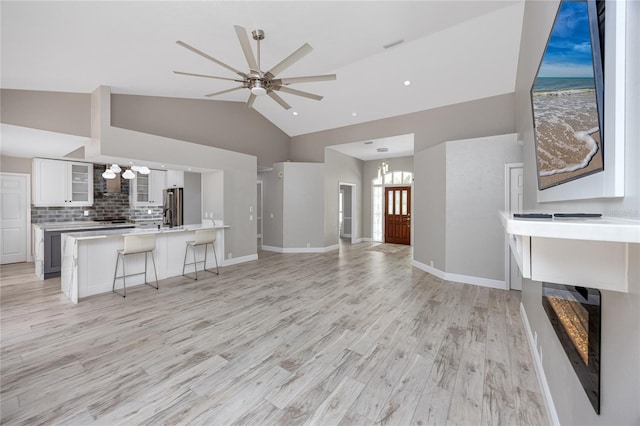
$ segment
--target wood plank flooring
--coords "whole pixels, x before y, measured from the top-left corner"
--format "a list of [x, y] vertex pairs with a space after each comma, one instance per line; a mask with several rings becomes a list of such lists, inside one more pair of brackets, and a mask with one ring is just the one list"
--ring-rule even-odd
[[160, 291], [144, 286], [128, 289], [126, 300], [113, 294], [93, 296], [73, 305], [61, 294], [59, 279], [37, 281], [31, 263], [2, 266], [0, 278], [1, 316], [0, 412], [2, 424], [110, 425], [114, 424], [299, 425], [411, 425], [548, 425], [519, 313], [519, 293], [447, 282], [411, 267], [411, 248], [364, 243], [356, 245], [343, 244], [339, 253], [313, 254], [278, 254], [262, 252], [258, 261], [224, 268], [219, 277], [211, 274], [198, 281], [180, 277], [160, 281]]

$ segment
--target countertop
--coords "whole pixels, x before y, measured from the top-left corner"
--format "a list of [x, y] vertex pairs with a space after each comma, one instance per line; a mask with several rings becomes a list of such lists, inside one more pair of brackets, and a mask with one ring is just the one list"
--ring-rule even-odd
[[56, 222], [38, 223], [34, 223], [33, 225], [45, 231], [70, 230], [92, 228], [121, 228], [132, 227], [136, 225], [133, 223], [126, 223], [106, 224], [102, 222], [92, 221], [84, 221], [80, 222]]
[[85, 240], [112, 237], [118, 237], [131, 234], [143, 235], [144, 234], [163, 234], [193, 231], [203, 229], [225, 229], [229, 228], [229, 225], [221, 226], [216, 226], [196, 224], [194, 225], [187, 225], [170, 228], [168, 227], [164, 227], [160, 229], [148, 228], [140, 228], [118, 229], [89, 231], [81, 232], [83, 231], [64, 233], [76, 240]]

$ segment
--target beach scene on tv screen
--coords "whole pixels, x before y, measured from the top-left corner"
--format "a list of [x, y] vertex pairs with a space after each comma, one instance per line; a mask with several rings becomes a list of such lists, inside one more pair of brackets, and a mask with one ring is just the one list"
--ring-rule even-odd
[[544, 189], [602, 170], [603, 166], [602, 138], [599, 122], [588, 15], [586, 2], [570, 2], [562, 1], [532, 91], [532, 95], [539, 180], [539, 189]]

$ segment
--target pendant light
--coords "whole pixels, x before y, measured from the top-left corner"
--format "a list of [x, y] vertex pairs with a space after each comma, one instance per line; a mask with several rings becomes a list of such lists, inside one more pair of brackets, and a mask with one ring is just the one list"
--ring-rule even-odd
[[128, 179], [128, 180], [133, 179], [136, 177], [134, 172], [130, 169], [127, 169], [122, 175], [123, 178]]
[[113, 171], [113, 173], [120, 173], [121, 171], [121, 169], [118, 164], [112, 164], [110, 168], [111, 171]]
[[112, 169], [108, 168], [102, 173], [102, 177], [105, 179], [109, 179], [107, 180], [114, 179], [116, 176], [116, 174]]

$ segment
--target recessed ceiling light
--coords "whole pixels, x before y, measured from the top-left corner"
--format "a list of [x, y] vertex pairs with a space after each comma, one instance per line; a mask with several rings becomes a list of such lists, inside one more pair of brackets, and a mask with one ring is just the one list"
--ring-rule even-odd
[[165, 165], [161, 165], [162, 169], [163, 168], [167, 167]]
[[191, 171], [193, 169], [189, 168], [188, 167], [188, 171]]
[[405, 80], [403, 84], [406, 86], [410, 86], [411, 85], [411, 81], [409, 80]]
[[377, 152], [388, 152], [388, 148], [384, 147], [379, 147], [381, 148], [377, 148]]
[[368, 141], [364, 142], [364, 144], [368, 145], [373, 144], [373, 141]]
[[299, 115], [298, 114], [295, 110], [292, 114], [295, 116]]
[[356, 112], [352, 112], [352, 114], [350, 114], [354, 117], [358, 115], [357, 114]]

